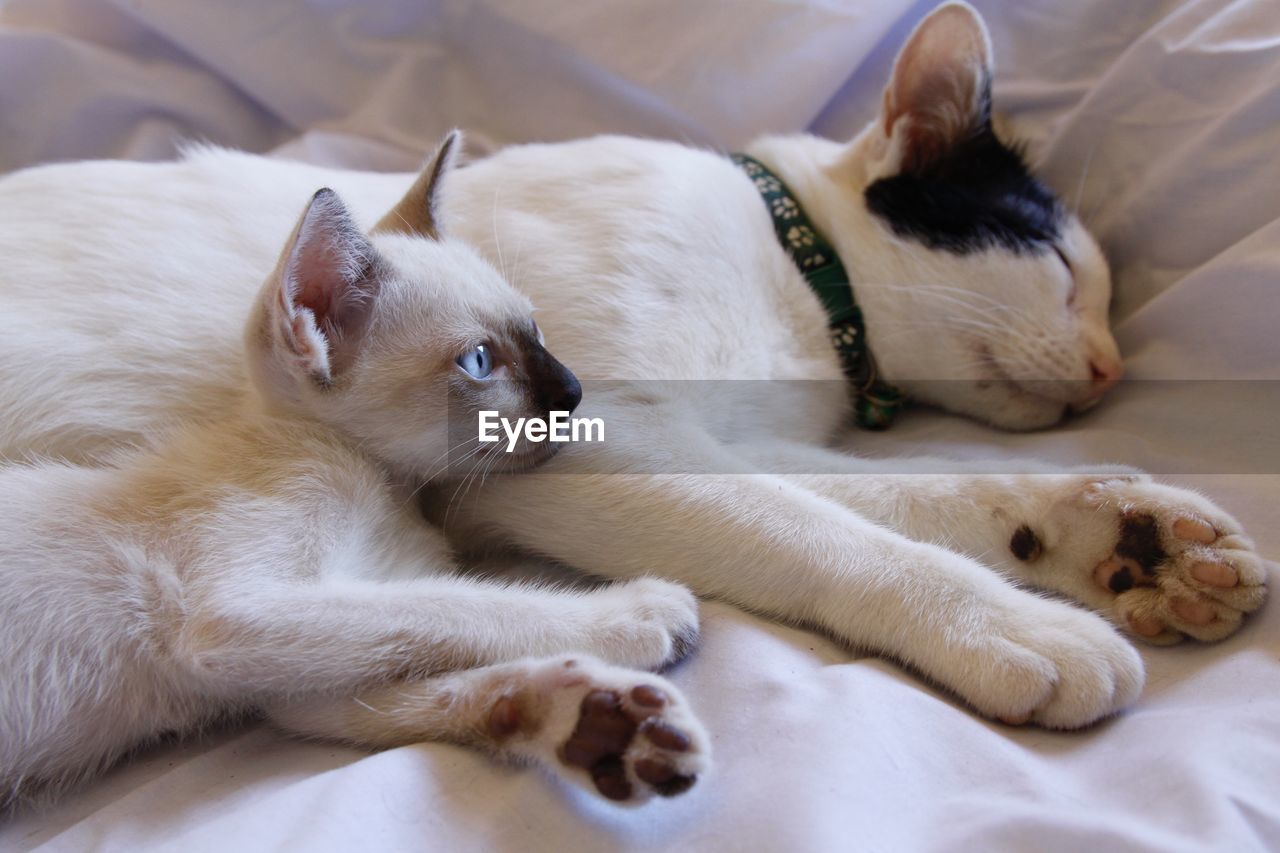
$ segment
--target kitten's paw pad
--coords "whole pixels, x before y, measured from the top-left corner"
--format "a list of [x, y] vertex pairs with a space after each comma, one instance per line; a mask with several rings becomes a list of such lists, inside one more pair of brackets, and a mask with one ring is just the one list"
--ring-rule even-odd
[[1095, 482], [1085, 491], [1085, 505], [1112, 518], [1111, 535], [1114, 542], [1111, 552], [1092, 568], [1093, 581], [1103, 590], [1115, 595], [1113, 610], [1119, 622], [1135, 634], [1158, 644], [1177, 642], [1185, 635], [1205, 642], [1225, 638], [1239, 627], [1245, 614], [1257, 609], [1266, 598], [1265, 567], [1238, 523], [1200, 495], [1147, 481], [1128, 480]]
[[697, 772], [685, 772], [680, 759], [692, 749], [693, 739], [677, 725], [662, 718], [669, 700], [664, 690], [649, 684], [641, 684], [624, 695], [612, 690], [594, 690], [583, 697], [577, 728], [560, 749], [561, 762], [588, 771], [596, 789], [608, 799], [625, 802], [636, 799], [637, 788], [646, 787], [660, 796], [675, 796], [690, 789], [696, 780]]
[[583, 657], [558, 660], [537, 670], [526, 689], [497, 699], [489, 715], [489, 730], [499, 741], [520, 733], [510, 743], [514, 752], [539, 759], [558, 768], [572, 780], [618, 803], [637, 804], [656, 796], [671, 797], [688, 791], [709, 766], [709, 739], [676, 686], [660, 677], [614, 667]]

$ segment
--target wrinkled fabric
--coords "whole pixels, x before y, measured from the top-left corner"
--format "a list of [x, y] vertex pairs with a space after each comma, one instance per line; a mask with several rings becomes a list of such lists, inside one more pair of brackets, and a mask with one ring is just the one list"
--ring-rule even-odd
[[[1273, 605], [1220, 645], [1143, 649], [1150, 681], [1139, 705], [1119, 718], [1078, 734], [1012, 729], [982, 721], [889, 662], [855, 655], [807, 631], [771, 624], [719, 603], [705, 604], [702, 646], [673, 673], [714, 735], [715, 769], [686, 797], [618, 810], [532, 771], [500, 767], [468, 750], [430, 743], [376, 754], [283, 739], [261, 726], [232, 728], [183, 745], [153, 748], [49, 809], [0, 822], [0, 849], [262, 849], [547, 850], [1248, 850], [1280, 847], [1280, 612]], [[286, 0], [207, 3], [148, 0], [0, 0], [0, 170], [84, 157], [166, 158], [192, 139], [352, 167], [411, 170], [449, 126], [466, 127], [478, 151], [518, 141], [564, 139], [606, 131], [647, 135], [733, 149], [760, 132], [806, 130], [848, 138], [872, 117], [896, 50], [931, 2], [729, 0], [574, 3], [566, 0]], [[977, 2], [991, 28], [998, 61], [995, 97], [1045, 177], [1095, 230], [1115, 266], [1117, 332], [1133, 378], [1096, 411], [1048, 434], [1004, 435], [942, 414], [913, 411], [887, 434], [849, 436], [863, 452], [1047, 457], [1067, 462], [1110, 461], [1141, 465], [1211, 494], [1245, 523], [1267, 556], [1280, 555], [1280, 459], [1275, 382], [1280, 376], [1280, 2], [1135, 0]]]

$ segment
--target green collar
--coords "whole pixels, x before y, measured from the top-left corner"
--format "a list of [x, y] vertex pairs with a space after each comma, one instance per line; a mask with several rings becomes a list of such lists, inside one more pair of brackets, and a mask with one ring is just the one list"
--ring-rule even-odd
[[729, 156], [752, 180], [769, 210], [777, 237], [826, 309], [829, 318], [831, 339], [840, 357], [845, 375], [855, 388], [855, 416], [859, 426], [869, 429], [884, 429], [890, 424], [905, 400], [902, 393], [878, 377], [874, 358], [867, 344], [862, 314], [856, 303], [848, 274], [835, 251], [808, 219], [798, 201], [778, 176], [759, 161], [745, 154], [736, 153]]

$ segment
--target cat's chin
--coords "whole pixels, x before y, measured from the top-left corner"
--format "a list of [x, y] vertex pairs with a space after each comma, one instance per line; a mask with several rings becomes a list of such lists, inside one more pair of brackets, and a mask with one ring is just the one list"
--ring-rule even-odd
[[[1008, 404], [993, 411], [986, 412], [982, 416], [989, 424], [1002, 429], [1014, 431], [1030, 431], [1050, 428], [1062, 422], [1072, 410], [1068, 404], [1044, 398], [1035, 398], [1018, 389], [1017, 397], [1010, 400]], [[1023, 399], [1030, 396], [1034, 399]]]
[[999, 407], [997, 416], [991, 420], [997, 426], [1007, 429], [1034, 430], [1052, 427], [1063, 421], [1072, 410], [1071, 404], [1060, 399], [1038, 393], [1013, 379], [999, 379], [996, 384], [1007, 397], [1007, 402]]
[[528, 471], [545, 463], [555, 456], [560, 451], [560, 446], [549, 443], [534, 445], [535, 449], [531, 451], [509, 454], [512, 458], [507, 460], [506, 467], [501, 470], [507, 473], [518, 473]]
[[549, 443], [532, 445], [509, 453], [496, 444], [489, 452], [464, 460], [452, 461], [443, 469], [426, 470], [414, 465], [387, 465], [394, 479], [401, 482], [436, 483], [467, 481], [473, 478], [479, 481], [489, 476], [527, 472], [547, 462], [559, 452], [561, 446]]
[[1074, 393], [1072, 380], [1019, 380], [1004, 368], [988, 347], [980, 346], [977, 353], [993, 375], [976, 383], [976, 389], [984, 393], [978, 416], [995, 426], [1011, 430], [1034, 430], [1052, 427], [1064, 420], [1069, 414], [1081, 411], [1096, 402], [1096, 398], [1087, 404], [1079, 402], [1079, 395]]
[[552, 442], [534, 443], [524, 442], [524, 446], [511, 452], [504, 451], [500, 445], [493, 445], [485, 456], [480, 459], [474, 467], [485, 474], [521, 473], [531, 470], [547, 462], [559, 452], [560, 445]]
[[980, 380], [968, 382], [951, 381], [941, 388], [935, 383], [901, 383], [909, 396], [951, 412], [969, 417], [1000, 429], [1012, 431], [1030, 431], [1049, 428], [1059, 424], [1070, 412], [1072, 407], [1068, 403], [1036, 394], [1020, 386], [1016, 382], [1003, 380]]

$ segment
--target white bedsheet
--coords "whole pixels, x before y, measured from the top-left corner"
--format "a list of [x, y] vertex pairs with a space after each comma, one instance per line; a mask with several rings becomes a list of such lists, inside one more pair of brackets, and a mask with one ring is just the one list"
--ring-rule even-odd
[[[1142, 701], [1124, 716], [1077, 735], [1011, 729], [981, 721], [888, 662], [852, 656], [820, 637], [706, 603], [702, 647], [674, 673], [714, 734], [716, 768], [687, 796], [629, 811], [609, 807], [529, 771], [498, 767], [470, 751], [433, 743], [376, 754], [285, 740], [260, 727], [229, 730], [190, 744], [154, 749], [50, 810], [0, 823], [0, 849], [167, 849], [696, 850], [1242, 850], [1280, 847], [1280, 609], [1271, 606], [1224, 644], [1143, 650], [1150, 678]], [[427, 2], [416, 0], [283, 0], [209, 3], [150, 0], [0, 0], [0, 171], [54, 159], [111, 156], [163, 158], [185, 137], [367, 168], [411, 168], [445, 128], [461, 124], [483, 145], [621, 131], [734, 147], [760, 131], [806, 129], [847, 137], [871, 116], [896, 48], [931, 2], [798, 0]], [[1209, 492], [1245, 522], [1267, 555], [1280, 555], [1280, 399], [1280, 2], [1133, 0], [982, 2], [998, 54], [997, 104], [1028, 139], [1047, 179], [1086, 215], [1116, 265], [1118, 334], [1133, 378], [1099, 410], [1052, 433], [1011, 437], [935, 413], [912, 413], [887, 434], [850, 436], [863, 450], [1125, 461]]]

